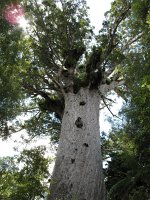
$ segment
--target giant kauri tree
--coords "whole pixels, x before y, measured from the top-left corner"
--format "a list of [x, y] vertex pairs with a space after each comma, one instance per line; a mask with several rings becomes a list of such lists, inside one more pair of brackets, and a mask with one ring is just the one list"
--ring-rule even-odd
[[[138, 2], [130, 0], [115, 0], [112, 4], [111, 10], [105, 14], [106, 19], [103, 23], [103, 27], [96, 36], [93, 32], [93, 28], [90, 24], [85, 0], [34, 0], [10, 1], [1, 1], [1, 31], [0, 35], [1, 49], [0, 53], [1, 55], [0, 63], [2, 67], [1, 74], [1, 81], [3, 94], [1, 104], [0, 111], [4, 113], [1, 117], [1, 133], [5, 132], [4, 136], [11, 134], [16, 127], [9, 127], [7, 122], [13, 119], [19, 114], [26, 113], [30, 113], [31, 118], [21, 125], [22, 128], [26, 128], [33, 136], [46, 133], [54, 140], [59, 140], [59, 145], [54, 170], [51, 181], [48, 200], [106, 200], [102, 165], [101, 148], [100, 144], [99, 107], [101, 100], [107, 107], [107, 95], [112, 89], [121, 94], [125, 88], [124, 81], [123, 70], [126, 66], [126, 57], [130, 52], [139, 50], [140, 40], [144, 31], [143, 29], [137, 29], [136, 6]], [[17, 10], [25, 9], [17, 13], [24, 13], [29, 22], [28, 29], [25, 33], [15, 24], [14, 18], [10, 20], [7, 12], [15, 8], [15, 14]], [[147, 6], [148, 2], [144, 1], [141, 5], [146, 15], [148, 11]], [[5, 105], [5, 99], [9, 102]], [[7, 82], [6, 87], [3, 81]]]

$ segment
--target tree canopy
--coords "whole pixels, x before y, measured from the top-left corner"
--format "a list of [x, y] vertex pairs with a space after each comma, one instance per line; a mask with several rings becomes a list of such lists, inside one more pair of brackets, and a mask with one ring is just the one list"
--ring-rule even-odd
[[[150, 50], [149, 38], [150, 26], [150, 4], [148, 0], [139, 1], [137, 0], [114, 0], [111, 5], [111, 10], [105, 13], [105, 19], [103, 22], [103, 27], [96, 36], [88, 16], [88, 9], [85, 0], [45, 0], [39, 1], [35, 0], [31, 1], [22, 0], [18, 1], [14, 0], [2, 0], [0, 4], [0, 105], [0, 136], [5, 139], [15, 132], [21, 129], [26, 129], [29, 135], [32, 137], [44, 135], [50, 135], [52, 141], [57, 142], [60, 136], [60, 129], [65, 106], [65, 99], [68, 93], [72, 93], [77, 94], [81, 88], [87, 88], [90, 90], [98, 90], [105, 106], [107, 106], [105, 91], [115, 90], [115, 92], [126, 100], [126, 105], [122, 111], [123, 121], [124, 124], [120, 124], [113, 129], [109, 136], [105, 138], [102, 146], [104, 158], [109, 157], [108, 167], [106, 171], [106, 182], [109, 198], [117, 200], [124, 199], [134, 200], [135, 199], [141, 199], [145, 200], [150, 198], [150, 188], [148, 172], [149, 168], [149, 123], [149, 109], [150, 70], [149, 66], [150, 62], [149, 56]], [[35, 175], [37, 170], [41, 170], [37, 168], [36, 157], [28, 161], [33, 152], [24, 151], [23, 156], [19, 159], [27, 159], [23, 162], [30, 162], [33, 166], [24, 166], [18, 173], [18, 169], [11, 159], [1, 160], [1, 165], [12, 162], [9, 170], [5, 168], [2, 172], [5, 180], [12, 178], [12, 183], [18, 191], [22, 191], [20, 195], [27, 195], [28, 185], [32, 194], [40, 195], [43, 190], [40, 180], [46, 177], [43, 174], [39, 179], [39, 171], [37, 173], [37, 177], [31, 177], [28, 173], [28, 167], [30, 167], [29, 171]], [[24, 32], [15, 20], [8, 20], [12, 13], [6, 17], [6, 11], [10, 11], [15, 8], [20, 10], [15, 13], [24, 13], [25, 17], [28, 21], [28, 29]], [[14, 194], [12, 190], [8, 189], [7, 180], [2, 195], [16, 199], [26, 199], [23, 197], [10, 196], [12, 195], [19, 195], [19, 193]], [[39, 186], [38, 191], [32, 191], [32, 180]], [[21, 121], [17, 119], [21, 116], [25, 116], [26, 120]], [[41, 158], [44, 163], [45, 167], [47, 166], [47, 161]], [[23, 185], [20, 185], [19, 180], [20, 176]], [[46, 168], [41, 169], [47, 174]]]
[[[142, 26], [143, 19], [147, 20], [145, 16], [140, 15], [142, 8], [145, 14], [149, 12], [146, 8], [149, 2], [145, 1], [139, 5], [136, 1], [123, 1], [119, 0], [112, 3], [112, 7], [110, 11], [106, 13], [106, 19], [103, 23], [103, 27], [100, 31], [98, 35], [95, 35], [88, 16], [86, 2], [77, 0], [71, 1], [26, 1], [14, 2], [14, 5], [18, 3], [22, 6], [25, 11], [25, 17], [28, 21], [29, 25], [28, 32], [24, 33], [19, 26], [7, 22], [3, 14], [6, 8], [10, 6], [14, 1], [8, 1], [1, 2], [1, 82], [2, 86], [1, 97], [1, 135], [4, 136], [11, 134], [12, 130], [8, 126], [8, 121], [15, 119], [17, 115], [21, 115], [25, 113], [32, 117], [23, 124], [19, 124], [22, 128], [26, 128], [31, 135], [45, 134], [51, 132], [52, 138], [58, 140], [58, 134], [60, 131], [60, 124], [64, 108], [64, 96], [66, 92], [73, 91], [77, 93], [81, 87], [89, 87], [92, 89], [97, 88], [101, 81], [109, 83], [116, 79], [122, 74], [122, 70], [125, 66], [125, 59], [129, 51], [133, 51], [139, 47], [139, 42], [142, 35], [145, 30]], [[115, 68], [115, 76], [108, 78]], [[92, 44], [95, 37], [96, 44]], [[118, 88], [118, 93], [122, 88]]]

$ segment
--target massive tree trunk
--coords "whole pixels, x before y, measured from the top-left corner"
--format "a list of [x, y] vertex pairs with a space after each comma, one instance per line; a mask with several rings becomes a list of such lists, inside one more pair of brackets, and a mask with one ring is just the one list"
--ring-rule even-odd
[[83, 88], [76, 94], [72, 93], [66, 94], [65, 101], [65, 109], [62, 122], [62, 126], [57, 155], [56, 161], [52, 178], [50, 189], [50, 195], [47, 200], [105, 200], [102, 168], [102, 162], [100, 142], [99, 119], [99, 103], [100, 97], [98, 94], [97, 90], [91, 90]]

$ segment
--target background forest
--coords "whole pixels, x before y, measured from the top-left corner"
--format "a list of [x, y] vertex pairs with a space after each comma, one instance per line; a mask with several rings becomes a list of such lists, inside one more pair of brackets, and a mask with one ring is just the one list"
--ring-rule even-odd
[[[104, 50], [108, 40], [107, 41], [111, 25], [118, 16], [123, 5], [130, 4], [130, 12], [122, 23], [115, 37], [117, 45], [120, 41], [124, 44], [125, 54], [118, 50], [114, 51], [109, 55], [108, 62], [116, 62], [115, 75], [123, 78], [123, 84], [119, 89], [115, 89], [116, 94], [125, 100], [118, 117], [113, 115], [110, 120], [112, 127], [110, 133], [101, 133], [101, 141], [103, 160], [107, 164], [104, 170], [108, 200], [146, 200], [150, 199], [150, 4], [149, 0], [114, 0], [111, 5], [111, 10], [105, 14], [106, 19], [103, 23], [103, 27], [95, 37], [88, 18], [85, 10], [78, 7], [73, 8], [81, 10], [80, 23], [76, 24], [72, 18], [73, 27], [72, 31], [77, 30], [73, 37], [82, 38], [86, 37], [89, 49], [94, 39]], [[60, 133], [61, 117], [60, 106], [55, 115], [51, 107], [47, 107], [47, 102], [40, 95], [47, 99], [42, 92], [41, 88], [47, 91], [47, 87], [52, 88], [51, 93], [51, 105], [58, 100], [53, 88], [57, 90], [58, 83], [53, 78], [53, 76], [45, 66], [48, 66], [52, 59], [58, 59], [53, 56], [47, 57], [47, 37], [54, 38], [54, 42], [58, 40], [62, 39], [58, 46], [53, 43], [53, 50], [62, 55], [67, 52], [61, 52], [65, 44], [63, 33], [57, 32], [56, 26], [52, 27], [52, 31], [46, 35], [42, 34], [43, 28], [46, 33], [49, 26], [54, 26], [49, 21], [57, 17], [60, 27], [65, 19], [55, 8], [53, 1], [42, 1], [43, 8], [43, 13], [49, 12], [49, 3], [54, 11], [55, 16], [45, 17], [45, 26], [41, 20], [42, 13], [37, 4], [36, 0], [27, 4], [26, 0], [18, 1], [1, 0], [0, 5], [0, 110], [0, 137], [6, 141], [12, 134], [22, 130], [26, 130], [28, 134], [29, 140], [50, 136], [52, 143], [57, 146]], [[45, 157], [46, 149], [44, 146], [40, 146], [35, 149], [24, 150], [18, 155], [14, 157], [0, 157], [0, 199], [23, 200], [35, 200], [46, 199], [47, 194], [50, 181], [49, 166], [53, 159]], [[9, 23], [4, 16], [4, 8], [12, 3], [22, 5], [25, 11], [25, 16], [30, 22], [31, 27], [30, 38], [26, 35], [18, 25]], [[112, 99], [106, 98], [102, 103], [102, 107], [107, 107], [111, 113]], [[80, 65], [77, 80], [82, 82], [84, 75], [84, 68]], [[82, 44], [80, 40], [76, 45], [80, 45], [80, 50], [82, 50]], [[25, 120], [19, 121], [20, 117], [24, 116]], [[132, 36], [132, 41], [126, 40]], [[49, 77], [54, 82], [48, 82]]]

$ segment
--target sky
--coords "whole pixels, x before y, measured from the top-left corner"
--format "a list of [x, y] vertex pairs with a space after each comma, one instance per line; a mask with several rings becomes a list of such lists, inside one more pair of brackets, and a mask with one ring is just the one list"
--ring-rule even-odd
[[[102, 26], [102, 22], [104, 19], [104, 13], [109, 10], [111, 5], [110, 4], [112, 0], [87, 0], [87, 4], [90, 8], [89, 13], [89, 15], [91, 22], [92, 25], [95, 26], [95, 33], [99, 33], [98, 32]], [[5, 141], [0, 140], [0, 156], [12, 156], [15, 154], [17, 154], [18, 153], [14, 151], [14, 147], [18, 146], [18, 149], [19, 151], [24, 148], [28, 148], [30, 147], [26, 145], [22, 143], [22, 141], [20, 138], [21, 135], [24, 136], [27, 134], [23, 131], [22, 132], [14, 134], [12, 138]], [[101, 128], [100, 126], [101, 131], [109, 132], [107, 131], [109, 131], [111, 127], [109, 123], [107, 121], [107, 116], [110, 116], [110, 112], [106, 109], [104, 109], [101, 114], [100, 120]], [[119, 109], [121, 108], [122, 104], [122, 99], [115, 96], [111, 96], [116, 99], [116, 103], [112, 108], [112, 112], [117, 115]], [[49, 139], [48, 138], [44, 138], [39, 141], [35, 143], [32, 143], [31, 147], [48, 144]]]
[[102, 22], [105, 18], [104, 17], [104, 13], [110, 9], [112, 0], [87, 0], [87, 4], [90, 8], [89, 13], [89, 15], [91, 22], [92, 25], [95, 26], [95, 32], [97, 33], [100, 29], [102, 26]]

